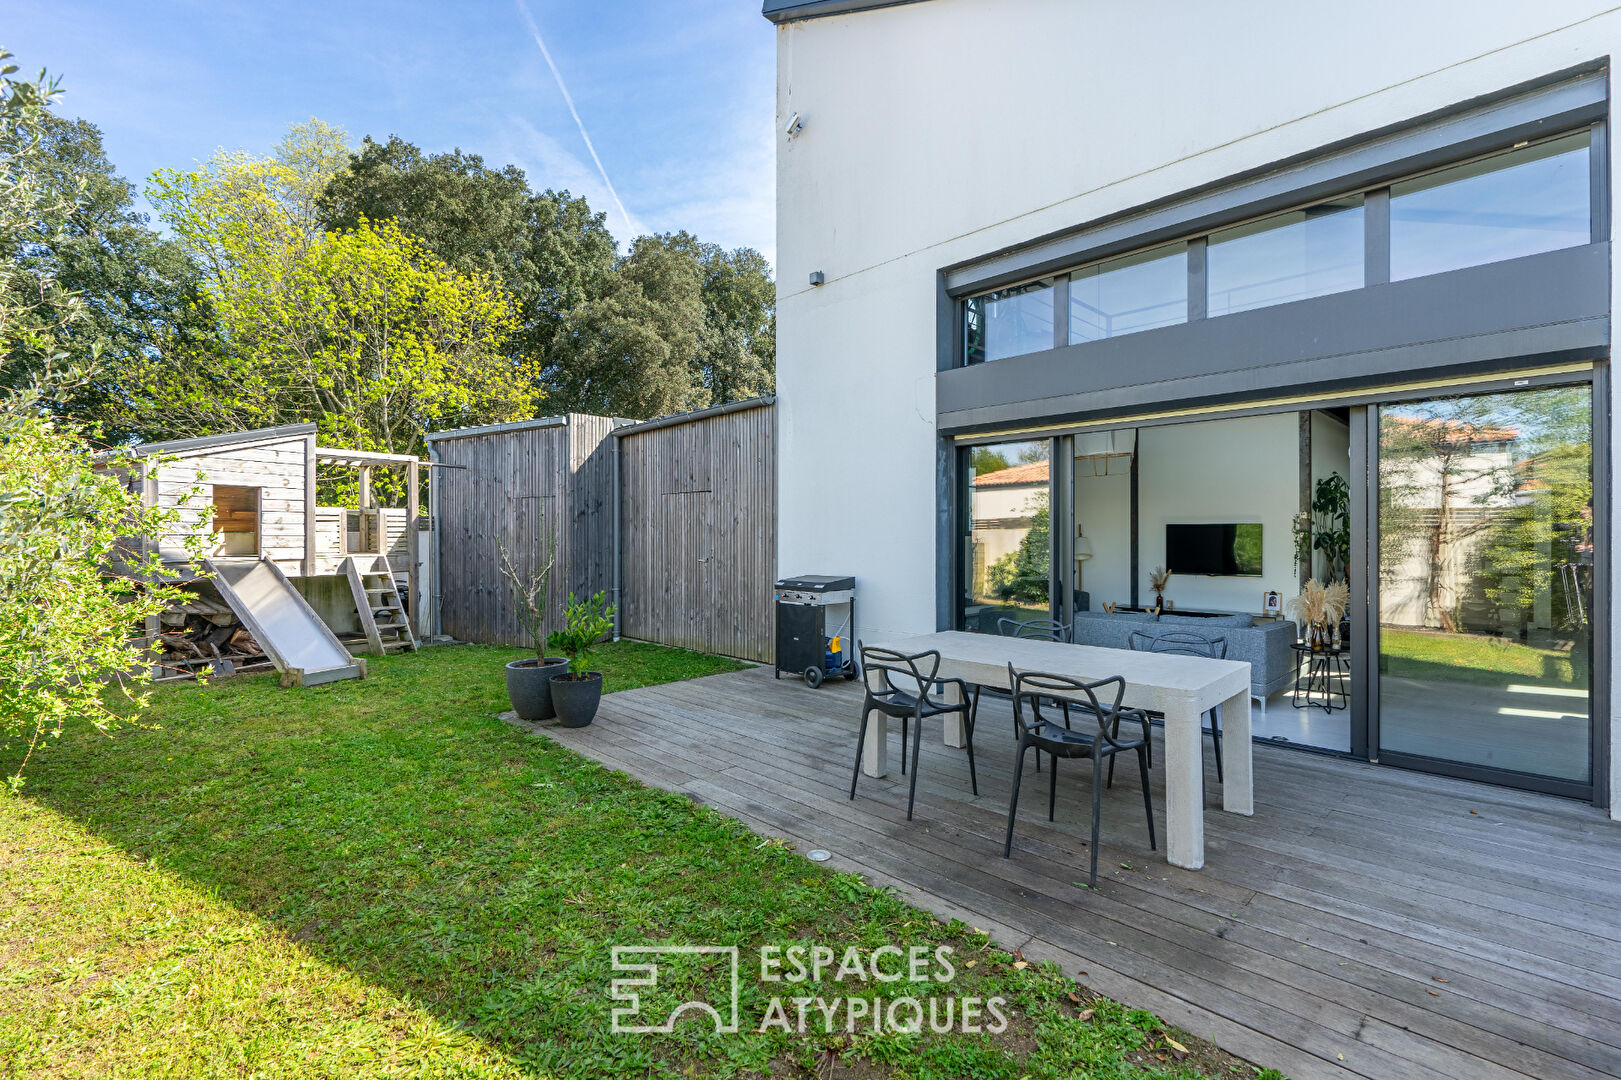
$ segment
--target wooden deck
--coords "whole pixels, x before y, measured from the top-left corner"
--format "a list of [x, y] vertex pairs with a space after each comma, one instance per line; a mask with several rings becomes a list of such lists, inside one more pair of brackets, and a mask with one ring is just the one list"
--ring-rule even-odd
[[[1099, 889], [1084, 888], [1091, 787], [1080, 765], [1060, 774], [1057, 825], [1045, 821], [1046, 783], [1026, 784], [1013, 859], [1000, 858], [1013, 755], [1012, 720], [1005, 698], [982, 701], [976, 744], [980, 797], [970, 795], [966, 757], [941, 745], [939, 725], [927, 725], [915, 821], [906, 822], [903, 777], [862, 778], [856, 801], [848, 800], [860, 690], [842, 682], [816, 690], [755, 670], [609, 695], [594, 726], [546, 731], [552, 738], [646, 782], [693, 796], [801, 849], [827, 848], [836, 866], [892, 886], [922, 907], [991, 931], [1004, 946], [1056, 962], [1090, 988], [1157, 1014], [1236, 1053], [1293, 1077], [1500, 1080], [1613, 1077], [1621, 1073], [1621, 827], [1587, 805], [1257, 745], [1254, 818], [1223, 813], [1207, 748], [1207, 868], [1181, 871], [1148, 849], [1136, 777], [1124, 769], [1105, 798]], [[898, 761], [898, 725], [892, 725], [891, 762]], [[1156, 757], [1155, 802], [1164, 818]]]

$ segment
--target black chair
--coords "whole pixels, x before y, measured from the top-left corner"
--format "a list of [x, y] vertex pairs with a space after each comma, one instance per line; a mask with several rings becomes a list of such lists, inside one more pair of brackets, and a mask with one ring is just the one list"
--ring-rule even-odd
[[[1151, 849], [1157, 849], [1148, 767], [1147, 738], [1125, 739], [1120, 732], [1121, 721], [1147, 721], [1142, 713], [1121, 706], [1126, 683], [1121, 675], [1087, 683], [1067, 676], [1036, 672], [1020, 672], [1008, 665], [1016, 723], [1020, 730], [1019, 759], [1015, 770], [1003, 857], [1010, 857], [1025, 752], [1032, 747], [1051, 754], [1049, 806], [1049, 821], [1055, 818], [1057, 761], [1061, 758], [1090, 758], [1093, 765], [1093, 791], [1090, 886], [1096, 885], [1104, 759], [1112, 763], [1117, 754], [1135, 753], [1138, 757]], [[1042, 702], [1059, 702], [1070, 696], [1076, 697], [1079, 714], [1093, 716], [1098, 724], [1096, 732], [1073, 731], [1041, 716]], [[1112, 691], [1112, 701], [1100, 702], [1098, 691]]]
[[[868, 647], [858, 641], [865, 690], [850, 797], [853, 801], [861, 769], [861, 759], [870, 713], [875, 710], [902, 722], [901, 770], [905, 775], [908, 731], [911, 722], [916, 722], [907, 818], [912, 819], [924, 720], [961, 712], [964, 717], [967, 737], [966, 744], [973, 793], [977, 796], [977, 779], [972, 745], [979, 693], [962, 679], [937, 677], [941, 654], [936, 650], [915, 654], [906, 654], [879, 647]], [[960, 702], [946, 702], [931, 695], [948, 686], [957, 687]]]
[[1021, 620], [1005, 617], [998, 619], [998, 635], [1030, 640], [1042, 640], [1066, 643], [1071, 642], [1071, 627], [1057, 620], [1051, 619], [1035, 619]]
[[[1027, 640], [1039, 640], [1071, 644], [1071, 627], [1053, 619], [1037, 619], [1019, 620], [1005, 617], [998, 620], [998, 635]], [[1069, 713], [1070, 703], [1060, 701], [1066, 728], [1071, 726]], [[1041, 771], [1039, 750], [1036, 755], [1035, 766], [1037, 772]], [[1018, 726], [1015, 719], [1015, 738], [1019, 737]]]
[[[1128, 637], [1128, 645], [1132, 650], [1180, 655], [1196, 656], [1214, 659], [1226, 659], [1226, 642], [1223, 636], [1209, 637], [1186, 631], [1165, 631], [1154, 635], [1143, 631], [1132, 631]], [[1219, 704], [1211, 710], [1211, 725], [1210, 730], [1215, 758], [1218, 783], [1223, 779], [1221, 736], [1221, 708]]]

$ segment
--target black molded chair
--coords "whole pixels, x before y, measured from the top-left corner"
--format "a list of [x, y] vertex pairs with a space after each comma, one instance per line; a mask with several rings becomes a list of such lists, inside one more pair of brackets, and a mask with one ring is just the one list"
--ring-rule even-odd
[[[1128, 645], [1132, 650], [1180, 655], [1196, 656], [1214, 659], [1226, 659], [1226, 642], [1223, 636], [1210, 637], [1187, 631], [1165, 631], [1154, 635], [1143, 631], [1132, 631], [1128, 637]], [[1211, 725], [1210, 730], [1215, 758], [1218, 782], [1222, 782], [1223, 774], [1221, 739], [1221, 708], [1218, 704], [1211, 711]]]
[[[1147, 721], [1141, 712], [1121, 707], [1126, 681], [1120, 676], [1088, 682], [1057, 674], [1019, 671], [1009, 664], [1009, 674], [1016, 722], [1020, 729], [1019, 759], [1015, 770], [1003, 857], [1010, 857], [1025, 752], [1033, 747], [1051, 754], [1049, 805], [1049, 820], [1055, 820], [1057, 761], [1062, 758], [1090, 758], [1093, 766], [1093, 797], [1089, 884], [1096, 886], [1102, 791], [1104, 785], [1103, 762], [1123, 753], [1137, 754], [1151, 849], [1157, 849], [1147, 758], [1147, 738], [1125, 739], [1120, 733], [1121, 721]], [[1074, 731], [1042, 716], [1042, 702], [1059, 702], [1072, 695], [1080, 707], [1075, 712], [1096, 718], [1097, 731]], [[1112, 690], [1112, 700], [1100, 701], [1098, 693]]]
[[[1036, 619], [1020, 620], [1005, 617], [998, 619], [998, 635], [1027, 640], [1039, 640], [1071, 644], [1072, 627], [1053, 619]], [[1070, 703], [1060, 701], [1066, 728], [1071, 726], [1069, 713]], [[1035, 770], [1041, 772], [1040, 753], [1038, 749], [1035, 759]], [[1019, 734], [1017, 721], [1015, 720], [1015, 738]]]
[[[910, 655], [879, 647], [868, 647], [858, 641], [865, 690], [850, 797], [853, 801], [861, 769], [861, 759], [869, 718], [874, 709], [902, 721], [901, 770], [906, 773], [906, 756], [909, 725], [916, 722], [907, 818], [912, 820], [924, 720], [962, 712], [965, 719], [966, 745], [973, 794], [977, 796], [977, 780], [972, 743], [980, 688], [972, 687], [962, 679], [937, 677], [942, 654], [935, 650]], [[947, 702], [932, 695], [949, 685], [958, 688], [960, 702]]]
[[998, 619], [998, 635], [1030, 640], [1042, 640], [1067, 643], [1071, 642], [1071, 627], [1057, 620], [1051, 619], [1035, 619], [1021, 620], [1005, 617]]

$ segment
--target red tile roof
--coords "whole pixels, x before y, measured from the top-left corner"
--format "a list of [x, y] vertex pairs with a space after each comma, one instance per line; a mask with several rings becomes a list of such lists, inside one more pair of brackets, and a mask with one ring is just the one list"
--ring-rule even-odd
[[1048, 482], [1049, 474], [1049, 462], [1044, 460], [1024, 464], [1014, 465], [1007, 468], [975, 476], [972, 483], [975, 488], [1019, 485], [1020, 484], [1044, 484]]

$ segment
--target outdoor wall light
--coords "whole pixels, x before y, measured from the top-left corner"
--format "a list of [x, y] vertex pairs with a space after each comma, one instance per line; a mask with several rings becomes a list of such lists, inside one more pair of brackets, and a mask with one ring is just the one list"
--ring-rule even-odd
[[822, 286], [825, 282], [825, 275], [823, 271], [819, 270], [810, 273], [809, 278], [809, 284], [812, 286]]
[[803, 122], [799, 113], [795, 112], [790, 117], [785, 125], [784, 132], [787, 137], [791, 138], [798, 134], [803, 128]]

